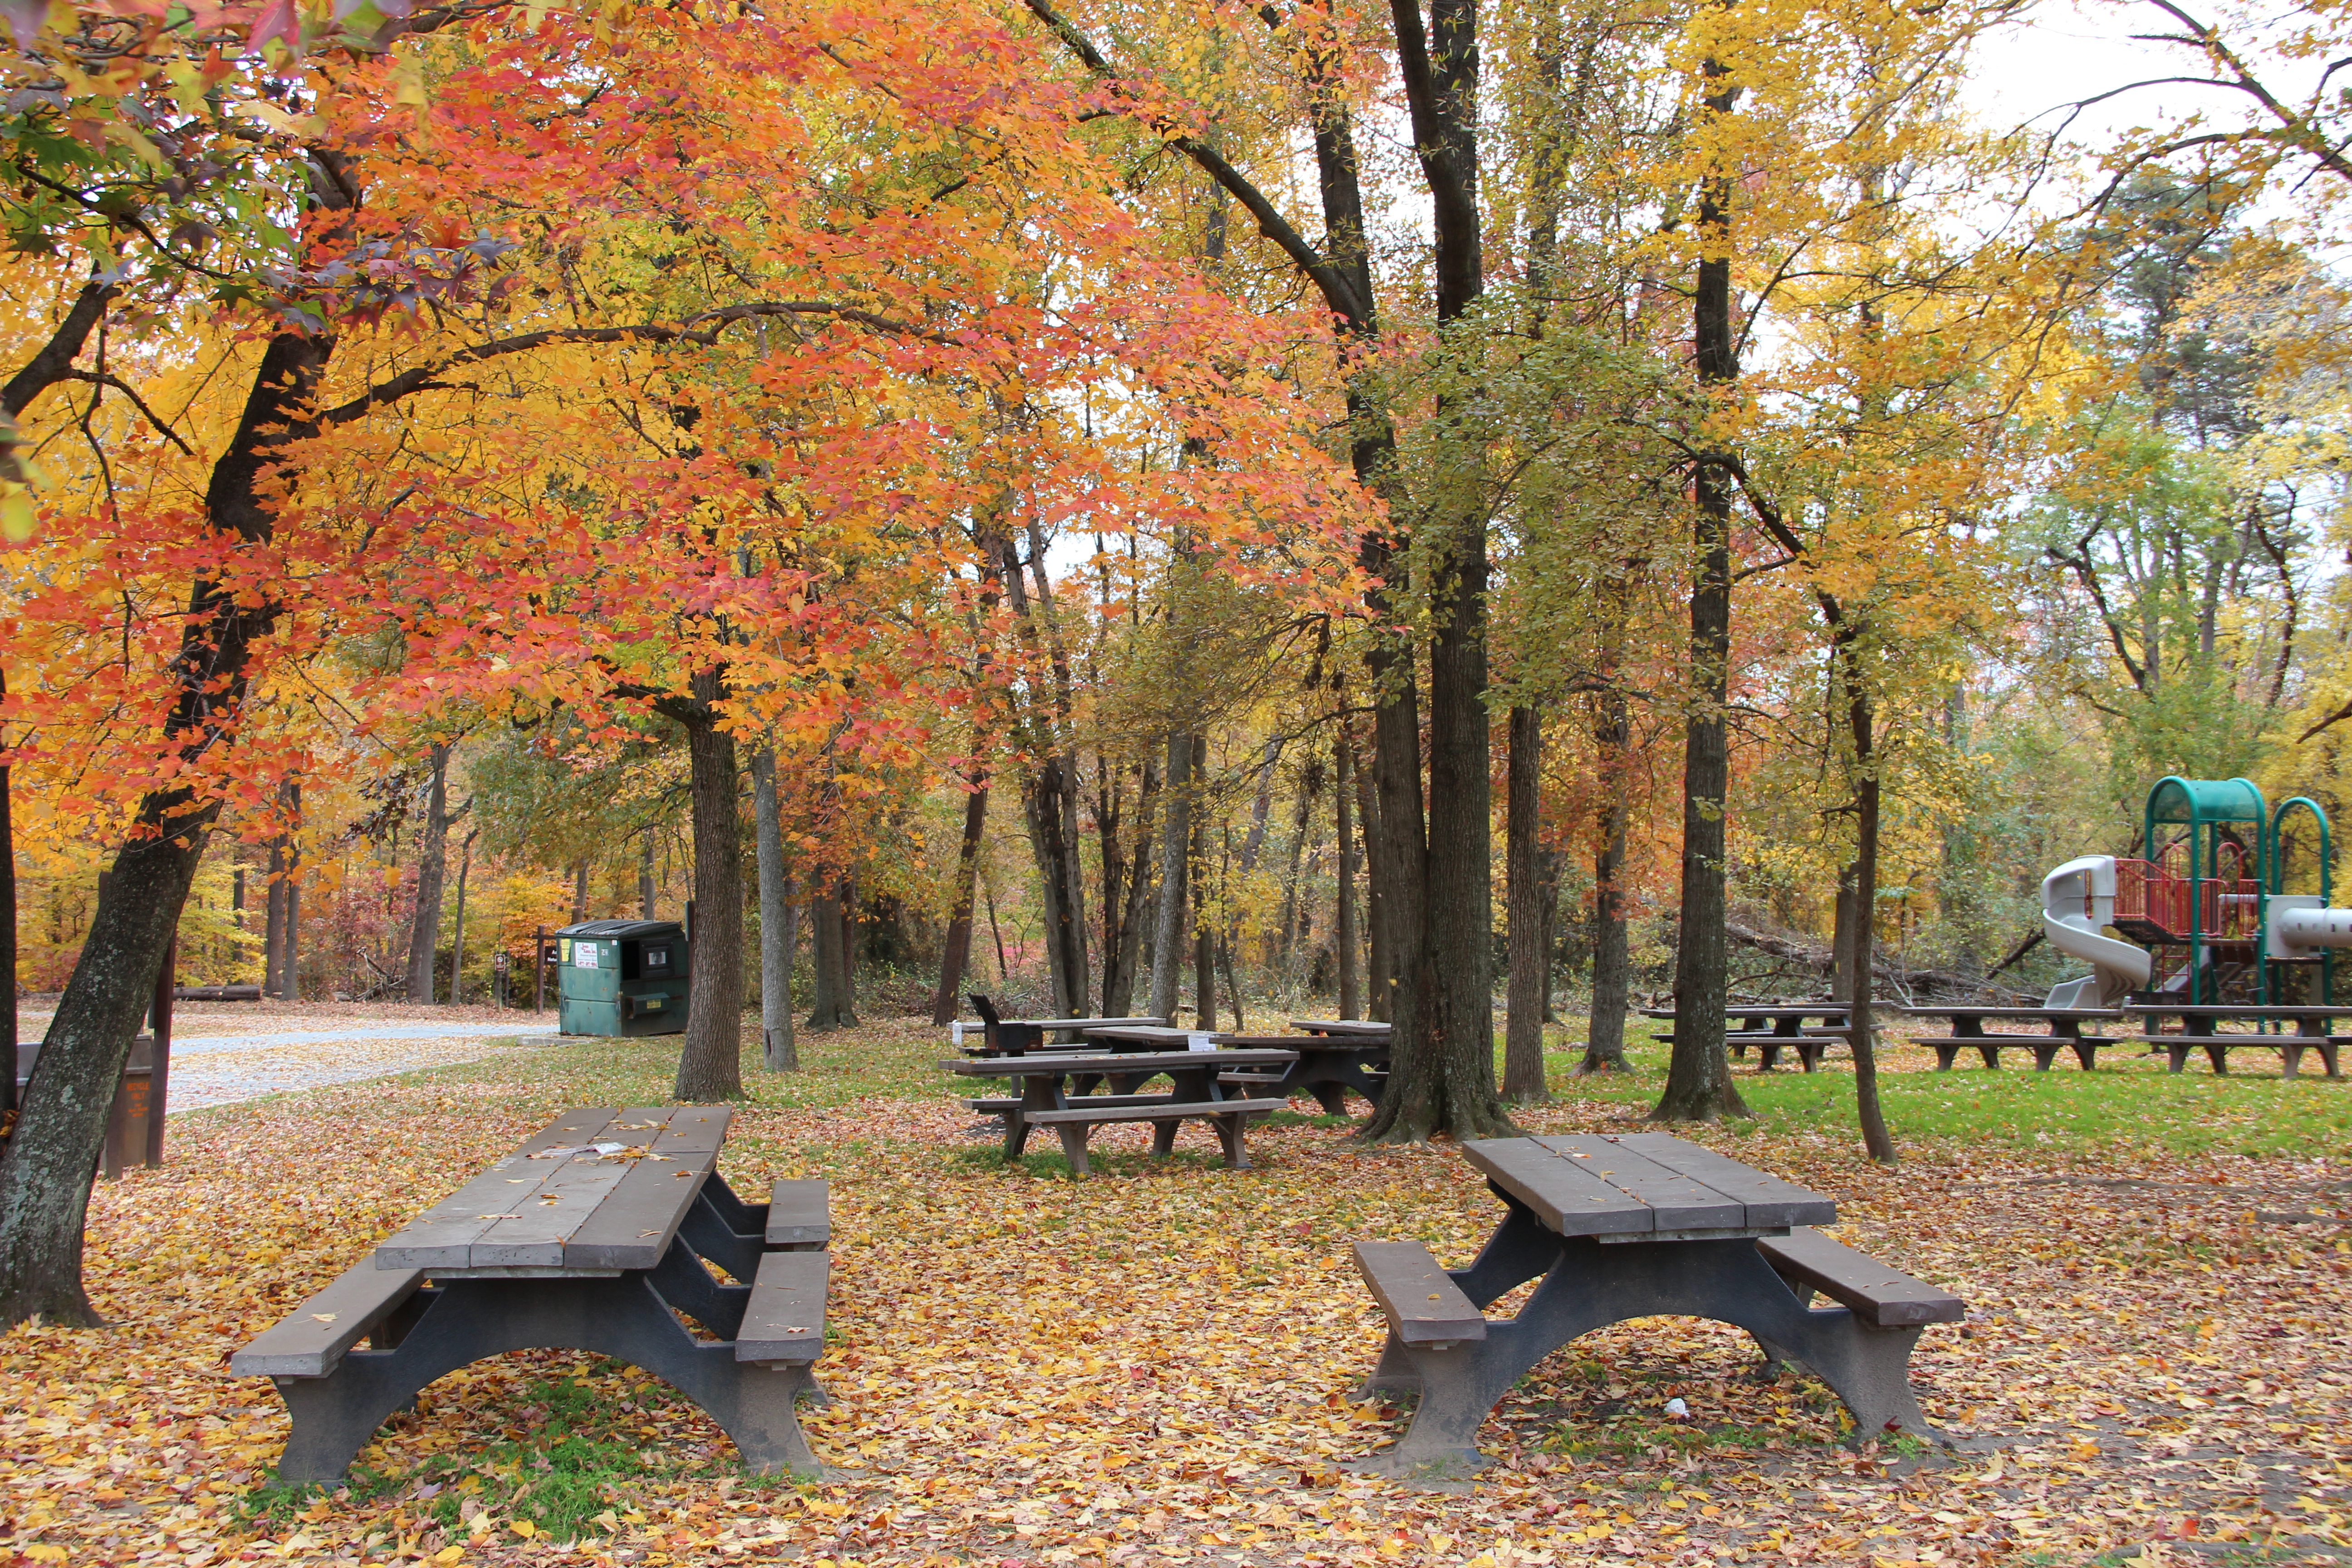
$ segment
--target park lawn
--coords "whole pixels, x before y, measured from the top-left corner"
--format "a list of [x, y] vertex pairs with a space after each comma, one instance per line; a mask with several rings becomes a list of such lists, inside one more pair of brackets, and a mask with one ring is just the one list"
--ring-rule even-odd
[[[1966, 1297], [1971, 1322], [1927, 1330], [1913, 1365], [1928, 1416], [1968, 1446], [1951, 1456], [1843, 1447], [1839, 1407], [1809, 1380], [1753, 1381], [1754, 1350], [1723, 1326], [1663, 1319], [1594, 1333], [1543, 1365], [1504, 1402], [1481, 1445], [1500, 1461], [1473, 1489], [1412, 1492], [1339, 1469], [1397, 1430], [1397, 1412], [1347, 1397], [1379, 1348], [1379, 1321], [1347, 1257], [1356, 1237], [1421, 1238], [1458, 1267], [1499, 1211], [1453, 1151], [1360, 1148], [1344, 1125], [1302, 1113], [1252, 1136], [1255, 1172], [1220, 1170], [1206, 1130], [1187, 1127], [1172, 1161], [1149, 1159], [1142, 1128], [1107, 1130], [1101, 1173], [1074, 1181], [1051, 1153], [1006, 1167], [937, 1068], [940, 1034], [909, 1022], [804, 1039], [802, 1075], [753, 1074], [722, 1164], [743, 1191], [781, 1174], [835, 1180], [835, 1274], [823, 1377], [838, 1402], [803, 1418], [841, 1481], [815, 1488], [747, 1479], [710, 1423], [637, 1373], [571, 1354], [520, 1354], [452, 1375], [381, 1434], [344, 1488], [298, 1494], [268, 1484], [284, 1416], [268, 1384], [226, 1375], [226, 1353], [562, 1106], [663, 1102], [676, 1042], [555, 1042], [478, 1063], [174, 1118], [171, 1164], [101, 1186], [92, 1206], [89, 1275], [110, 1331], [23, 1327], [0, 1342], [0, 1549], [30, 1562], [854, 1563], [2341, 1563], [2352, 1546], [2352, 1279], [2344, 1083], [2123, 1070], [1925, 1074], [1895, 1047], [1886, 1100], [1907, 1161], [1890, 1174], [1859, 1157], [1846, 1073], [1738, 1075], [1757, 1118], [1695, 1135], [1839, 1199], [1844, 1239]], [[1605, 1131], [1632, 1124], [1655, 1093], [1663, 1052], [1643, 1045], [1631, 1080], [1572, 1080], [1559, 1054], [1554, 1103], [1519, 1113], [1530, 1131]]]

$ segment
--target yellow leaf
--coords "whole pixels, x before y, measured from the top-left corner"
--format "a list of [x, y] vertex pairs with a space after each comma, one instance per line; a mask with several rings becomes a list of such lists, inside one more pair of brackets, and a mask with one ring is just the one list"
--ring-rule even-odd
[[512, 1528], [515, 1533], [528, 1539], [535, 1537], [538, 1532], [538, 1527], [530, 1521], [518, 1521], [513, 1523]]
[[464, 1549], [461, 1545], [452, 1545], [444, 1548], [431, 1558], [432, 1562], [445, 1568], [448, 1565], [457, 1563], [463, 1558]]
[[312, 1313], [311, 1317], [316, 1321], [325, 1323], [334, 1323], [337, 1320], [337, 1313]]

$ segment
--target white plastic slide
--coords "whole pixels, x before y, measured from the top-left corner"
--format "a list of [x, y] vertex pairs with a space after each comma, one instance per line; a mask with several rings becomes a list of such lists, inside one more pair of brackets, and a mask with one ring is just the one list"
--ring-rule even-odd
[[2115, 1007], [2133, 991], [2147, 986], [2153, 970], [2148, 952], [2134, 943], [2102, 934], [2103, 929], [2112, 923], [2116, 886], [2116, 859], [2110, 856], [2085, 856], [2068, 861], [2048, 873], [2042, 885], [2045, 939], [2058, 951], [2092, 964], [2093, 974], [2053, 986], [2043, 1005], [2053, 1008]]

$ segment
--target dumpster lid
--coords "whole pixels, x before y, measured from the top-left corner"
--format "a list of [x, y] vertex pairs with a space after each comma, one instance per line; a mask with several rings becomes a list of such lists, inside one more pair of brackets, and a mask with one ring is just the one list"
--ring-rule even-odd
[[608, 919], [574, 923], [562, 928], [549, 934], [560, 937], [606, 939], [625, 939], [682, 935], [683, 926], [674, 921]]

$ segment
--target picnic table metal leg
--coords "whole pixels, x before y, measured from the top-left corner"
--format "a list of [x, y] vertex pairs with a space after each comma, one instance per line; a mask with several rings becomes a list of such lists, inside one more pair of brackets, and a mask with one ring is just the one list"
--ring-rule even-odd
[[396, 1347], [351, 1351], [327, 1377], [275, 1379], [293, 1420], [278, 1471], [281, 1481], [330, 1481], [341, 1477], [386, 1419], [446, 1373], [488, 1357], [523, 1349], [577, 1349], [627, 1363], [667, 1382], [707, 1413], [735, 1441], [748, 1468], [761, 1474], [790, 1472], [817, 1479], [823, 1473], [797, 1426], [793, 1399], [812, 1383], [805, 1369], [774, 1370], [738, 1363], [732, 1344], [699, 1342], [679, 1321], [648, 1274], [639, 1272], [609, 1279], [456, 1279], [440, 1286]]
[[1433, 1477], [1466, 1475], [1485, 1466], [1474, 1438], [1496, 1402], [1537, 1362], [1582, 1333], [1627, 1319], [1657, 1315], [1697, 1316], [1730, 1322], [1801, 1361], [1837, 1392], [1855, 1418], [1857, 1441], [1900, 1430], [1945, 1441], [1927, 1425], [1910, 1387], [1906, 1364], [1919, 1329], [1871, 1329], [1843, 1307], [1808, 1309], [1748, 1240], [1602, 1245], [1584, 1237], [1562, 1240], [1559, 1259], [1515, 1319], [1486, 1323], [1486, 1338], [1441, 1347], [1397, 1346], [1423, 1391], [1411, 1425], [1396, 1445], [1349, 1467], [1380, 1475]]

